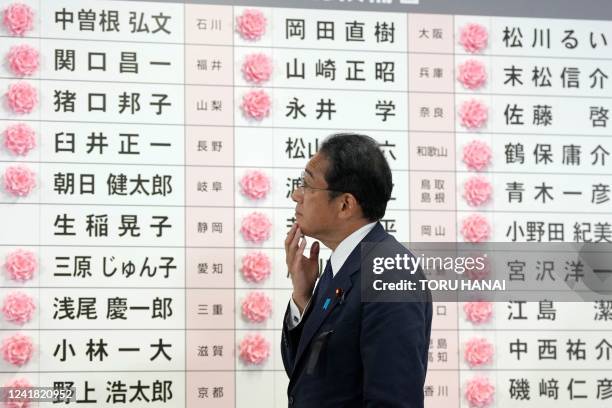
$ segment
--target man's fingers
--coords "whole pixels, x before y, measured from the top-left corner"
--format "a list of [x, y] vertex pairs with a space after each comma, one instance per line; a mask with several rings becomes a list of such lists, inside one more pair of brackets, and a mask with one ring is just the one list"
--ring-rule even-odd
[[299, 250], [297, 254], [299, 257], [299, 255], [303, 255], [303, 252], [306, 246], [307, 242], [305, 237], [304, 237], [299, 245], [298, 250]]
[[295, 234], [295, 232], [297, 228], [297, 223], [294, 223], [288, 232], [285, 241], [285, 249], [287, 250]]
[[294, 269], [299, 266], [295, 261], [299, 262], [299, 256], [296, 256], [298, 249], [298, 245], [301, 234], [299, 227], [296, 227], [294, 231], [289, 244], [286, 248], [286, 259], [288, 266], [291, 265], [291, 268]]
[[319, 251], [320, 247], [319, 246], [319, 242], [314, 242], [311, 246], [310, 251], [310, 255], [309, 257], [311, 261], [314, 259], [318, 260]]
[[297, 250], [299, 242], [299, 240], [301, 236], [301, 231], [298, 226], [295, 232], [293, 238], [290, 243], [289, 248], [289, 252], [294, 252]]
[[295, 252], [292, 251], [290, 257], [290, 261], [292, 265], [292, 268], [293, 272], [300, 270], [300, 263], [302, 262], [303, 254], [304, 249], [306, 245], [306, 240], [304, 237], [299, 244], [295, 249]]

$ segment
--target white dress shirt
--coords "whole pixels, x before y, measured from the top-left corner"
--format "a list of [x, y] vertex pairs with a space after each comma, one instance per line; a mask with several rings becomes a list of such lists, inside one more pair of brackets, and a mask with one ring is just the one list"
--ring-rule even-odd
[[[376, 224], [376, 222], [372, 222], [361, 227], [344, 239], [331, 254], [330, 259], [332, 270], [332, 276], [334, 277], [344, 264], [350, 254], [372, 229]], [[300, 323], [303, 314], [300, 314], [299, 309], [291, 296], [289, 303], [290, 311], [291, 315], [287, 326], [291, 329]], [[304, 313], [310, 304], [310, 299], [309, 301], [304, 309]]]

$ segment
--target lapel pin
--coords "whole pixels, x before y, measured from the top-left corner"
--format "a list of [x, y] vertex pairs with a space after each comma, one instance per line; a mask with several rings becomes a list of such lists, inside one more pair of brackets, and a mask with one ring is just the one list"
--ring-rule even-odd
[[339, 304], [342, 304], [344, 300], [345, 296], [344, 297], [344, 292], [342, 288], [337, 288], [335, 291], [335, 295], [338, 300], [339, 297]]

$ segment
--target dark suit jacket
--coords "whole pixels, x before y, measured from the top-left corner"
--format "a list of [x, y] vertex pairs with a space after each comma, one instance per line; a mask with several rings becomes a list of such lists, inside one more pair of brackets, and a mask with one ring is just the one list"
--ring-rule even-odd
[[[361, 302], [361, 245], [357, 245], [335, 276], [324, 297], [330, 297], [332, 302], [326, 310], [311, 303], [299, 324], [290, 330], [287, 322], [291, 315], [288, 306], [284, 318], [281, 347], [284, 366], [290, 381], [288, 387], [288, 399], [290, 407], [338, 408], [343, 407], [407, 407], [414, 408], [423, 407], [424, 401], [423, 389], [426, 374], [432, 314], [431, 298], [429, 292], [423, 302]], [[377, 223], [362, 242], [378, 242], [391, 245], [397, 245], [398, 251], [409, 252]], [[344, 300], [334, 295], [337, 288], [341, 288], [344, 295]], [[419, 270], [414, 279], [424, 279]]]

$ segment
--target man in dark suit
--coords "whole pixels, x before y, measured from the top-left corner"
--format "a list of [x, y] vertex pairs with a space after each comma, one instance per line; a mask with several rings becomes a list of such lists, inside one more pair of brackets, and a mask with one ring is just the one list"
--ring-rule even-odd
[[[326, 139], [315, 156], [309, 161], [302, 176], [301, 184], [291, 195], [296, 204], [296, 222], [288, 233], [285, 243], [287, 267], [292, 280], [293, 292], [284, 317], [281, 348], [284, 367], [289, 377], [288, 400], [290, 407], [405, 407], [415, 408], [424, 406], [423, 389], [426, 373], [432, 314], [429, 294], [420, 302], [362, 302], [360, 274], [372, 271], [361, 271], [361, 243], [370, 242], [397, 248], [405, 253], [410, 253], [383, 229], [379, 221], [384, 215], [393, 188], [390, 168], [376, 141], [366, 136], [351, 134], [336, 134]], [[333, 251], [323, 273], [319, 274], [319, 242], [313, 242], [308, 257], [303, 255], [306, 245], [305, 236], [314, 237]], [[419, 270], [414, 279], [424, 278]]]

